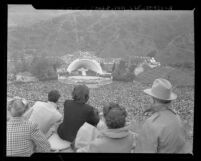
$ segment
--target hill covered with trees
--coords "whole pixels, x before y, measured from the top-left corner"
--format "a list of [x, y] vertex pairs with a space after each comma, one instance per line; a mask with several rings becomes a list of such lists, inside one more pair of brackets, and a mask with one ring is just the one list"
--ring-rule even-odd
[[[70, 14], [65, 14], [45, 20], [41, 20], [28, 26], [26, 25], [12, 26], [8, 28], [8, 51], [9, 57], [17, 57], [22, 54], [28, 54], [41, 55], [45, 54], [51, 56], [62, 56], [79, 50], [84, 51], [93, 51], [97, 56], [110, 58], [129, 57], [134, 55], [145, 56], [151, 53], [155, 53], [154, 55], [160, 60], [166, 63], [172, 62], [172, 60], [177, 61], [189, 61], [193, 62], [194, 56], [194, 41], [193, 12], [189, 11], [122, 11], [101, 11], [96, 10], [92, 11], [86, 11], [74, 12]], [[177, 59], [182, 57], [185, 59]]]

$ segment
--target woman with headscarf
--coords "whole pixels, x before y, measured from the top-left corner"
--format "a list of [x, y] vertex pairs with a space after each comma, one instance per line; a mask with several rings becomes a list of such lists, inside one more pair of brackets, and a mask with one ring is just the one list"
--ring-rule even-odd
[[103, 107], [103, 120], [105, 123], [106, 127], [99, 130], [99, 133], [94, 140], [89, 143], [88, 145], [77, 150], [77, 152], [104, 153], [129, 153], [133, 151], [135, 147], [136, 136], [138, 136], [136, 134], [131, 132], [129, 124], [126, 123], [127, 112], [126, 112], [125, 108], [115, 103], [110, 103], [110, 104]]
[[72, 94], [72, 100], [66, 100], [64, 104], [64, 117], [63, 121], [59, 126], [57, 131], [60, 138], [69, 142], [74, 143], [77, 133], [80, 127], [86, 122], [94, 126], [96, 126], [97, 125], [99, 121], [99, 117], [98, 110], [97, 110], [93, 107], [87, 104], [87, 102], [89, 98], [89, 88], [85, 85], [78, 85], [74, 87]]

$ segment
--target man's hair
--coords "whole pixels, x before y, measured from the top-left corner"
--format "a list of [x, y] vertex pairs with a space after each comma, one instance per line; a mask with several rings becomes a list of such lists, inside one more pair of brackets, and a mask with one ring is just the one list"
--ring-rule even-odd
[[126, 121], [127, 113], [124, 107], [123, 107], [118, 104], [111, 102], [112, 103], [108, 103], [110, 104], [103, 107], [103, 115], [105, 119], [106, 124], [109, 129], [115, 129], [120, 128], [125, 126]]
[[59, 99], [60, 98], [60, 94], [59, 91], [55, 90], [53, 90], [49, 92], [48, 95], [48, 101], [56, 103]]
[[81, 103], [86, 103], [88, 101], [89, 97], [89, 88], [85, 85], [78, 85], [74, 86], [74, 88], [72, 92], [72, 97], [74, 101]]
[[160, 103], [164, 104], [168, 104], [172, 102], [171, 100], [164, 100], [153, 97], [154, 100]]
[[11, 107], [9, 111], [10, 111], [12, 116], [15, 117], [19, 117], [23, 115], [24, 113], [28, 108], [28, 102], [27, 104], [26, 100], [22, 99], [15, 99], [11, 101], [10, 105]]

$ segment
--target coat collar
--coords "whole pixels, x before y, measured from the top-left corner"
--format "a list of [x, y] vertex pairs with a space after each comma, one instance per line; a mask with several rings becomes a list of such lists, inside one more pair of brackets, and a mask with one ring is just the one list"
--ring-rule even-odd
[[11, 117], [9, 121], [15, 122], [19, 122], [24, 121], [24, 118], [22, 117]]
[[126, 126], [121, 128], [115, 129], [107, 129], [109, 128], [101, 130], [101, 133], [105, 136], [111, 138], [123, 138], [128, 136], [129, 135], [129, 131], [130, 127], [128, 126]]
[[57, 104], [53, 102], [48, 101], [47, 103], [51, 105], [50, 107], [55, 107], [53, 108], [57, 109]]

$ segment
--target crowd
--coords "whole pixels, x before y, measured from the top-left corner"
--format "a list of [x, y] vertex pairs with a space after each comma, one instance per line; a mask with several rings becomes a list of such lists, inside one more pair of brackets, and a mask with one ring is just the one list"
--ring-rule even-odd
[[[9, 115], [7, 119], [7, 156], [30, 156], [36, 152], [60, 152], [64, 151], [69, 152], [108, 153], [186, 153], [186, 143], [185, 130], [180, 117], [172, 108], [172, 101], [177, 99], [177, 95], [172, 92], [172, 85], [168, 80], [160, 78], [154, 81], [152, 87], [142, 91], [150, 97], [151, 103], [147, 106], [143, 106], [143, 114], [150, 113], [149, 117], [144, 121], [142, 125], [137, 124], [135, 120], [127, 120], [128, 112], [125, 107], [119, 104], [117, 100], [105, 104], [100, 111], [88, 102], [90, 96], [88, 87], [84, 85], [78, 85], [74, 86], [71, 96], [73, 97], [68, 99], [63, 103], [64, 108], [62, 114], [58, 109], [58, 103], [61, 96], [58, 90], [53, 90], [48, 93], [48, 102], [36, 101], [33, 106], [29, 107], [26, 99], [17, 97], [9, 101], [7, 109]], [[135, 131], [130, 129], [134, 127]]]

